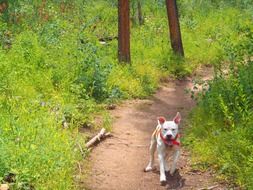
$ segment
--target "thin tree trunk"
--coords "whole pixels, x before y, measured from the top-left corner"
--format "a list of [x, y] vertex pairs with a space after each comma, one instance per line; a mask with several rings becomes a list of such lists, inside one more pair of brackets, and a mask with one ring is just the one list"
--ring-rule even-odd
[[130, 63], [130, 29], [129, 12], [129, 0], [118, 0], [118, 58], [119, 62], [123, 62]]
[[144, 19], [142, 14], [142, 10], [141, 3], [142, 2], [138, 1], [138, 6], [137, 4], [138, 8], [138, 17], [139, 25], [145, 24], [144, 23]]
[[7, 0], [0, 3], [0, 13], [3, 13], [8, 7], [8, 1]]
[[181, 37], [180, 26], [178, 16], [178, 12], [177, 7], [176, 0], [166, 0], [167, 13], [168, 17], [169, 29], [170, 32], [171, 46], [175, 54], [177, 54], [181, 56], [184, 56], [184, 51]]

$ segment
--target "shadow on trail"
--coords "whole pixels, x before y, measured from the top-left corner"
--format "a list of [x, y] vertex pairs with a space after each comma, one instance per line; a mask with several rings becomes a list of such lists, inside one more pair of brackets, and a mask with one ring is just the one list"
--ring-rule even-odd
[[[185, 183], [186, 179], [182, 177], [179, 171], [180, 170], [176, 170], [173, 176], [168, 172], [166, 174], [166, 190], [172, 190], [179, 189], [185, 186]], [[155, 170], [152, 172], [160, 176], [160, 174], [159, 170]]]
[[179, 170], [176, 170], [173, 176], [172, 176], [168, 173], [166, 174], [167, 182], [167, 190], [173, 189], [177, 189], [182, 188], [185, 184], [185, 180], [187, 179], [185, 179], [180, 175]]

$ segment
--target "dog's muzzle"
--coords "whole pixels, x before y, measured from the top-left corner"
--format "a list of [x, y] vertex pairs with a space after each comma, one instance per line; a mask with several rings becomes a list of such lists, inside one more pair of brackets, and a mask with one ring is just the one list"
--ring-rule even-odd
[[166, 139], [169, 140], [173, 139], [172, 138], [172, 135], [170, 134], [168, 135], [166, 135]]
[[160, 136], [163, 142], [167, 145], [171, 146], [175, 145], [180, 146], [180, 142], [177, 141], [177, 139], [179, 136], [179, 135], [178, 133], [174, 139], [173, 139], [171, 134], [170, 136], [170, 134], [165, 136], [164, 138], [162, 134], [160, 131]]

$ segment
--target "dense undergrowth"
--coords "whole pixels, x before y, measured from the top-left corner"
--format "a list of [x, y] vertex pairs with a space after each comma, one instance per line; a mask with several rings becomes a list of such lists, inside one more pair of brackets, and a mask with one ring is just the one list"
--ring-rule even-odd
[[208, 169], [210, 166], [218, 172], [217, 176], [222, 180], [226, 180], [231, 186], [236, 185], [244, 189], [253, 189], [253, 154], [252, 150], [253, 146], [253, 105], [253, 79], [252, 75], [253, 69], [253, 37], [252, 12], [248, 16], [246, 11], [252, 10], [253, 5], [251, 2], [245, 10], [244, 17], [238, 20], [234, 28], [237, 33], [237, 38], [233, 37], [225, 38], [223, 44], [224, 54], [228, 63], [220, 62], [215, 65], [215, 75], [213, 80], [204, 85], [204, 91], [196, 97], [199, 103], [192, 113], [191, 118], [191, 128], [189, 129], [186, 141], [192, 149], [193, 155], [193, 161], [197, 168]]
[[[104, 115], [104, 125], [108, 126], [108, 116], [102, 106], [126, 98], [146, 97], [155, 91], [161, 78], [169, 75], [177, 77], [183, 77], [191, 73], [194, 68], [201, 64], [217, 64], [227, 59], [227, 50], [233, 47], [240, 47], [241, 41], [237, 36], [246, 34], [237, 31], [242, 26], [247, 27], [252, 21], [248, 12], [248, 3], [241, 7], [235, 2], [214, 2], [210, 3], [201, 1], [179, 1], [180, 19], [186, 58], [182, 60], [172, 55], [168, 39], [168, 29], [164, 1], [158, 0], [142, 1], [143, 8], [144, 24], [140, 26], [136, 21], [134, 0], [131, 10], [131, 43], [132, 65], [126, 65], [117, 63], [117, 2], [112, 0], [87, 1], [83, 0], [67, 1], [9, 1], [9, 7], [0, 15], [0, 116], [0, 179], [2, 183], [10, 183], [12, 189], [73, 189], [77, 188], [73, 181], [76, 164], [82, 157], [78, 147], [85, 145], [83, 138], [78, 132], [78, 128], [91, 126], [95, 116]], [[232, 115], [225, 115], [229, 119], [226, 124], [234, 127], [236, 122], [231, 119]], [[241, 89], [240, 80], [237, 87], [229, 86], [230, 90]], [[251, 107], [246, 97], [244, 106]], [[237, 56], [237, 50], [231, 52], [230, 56]], [[223, 102], [224, 110], [228, 110], [226, 102]], [[245, 127], [241, 127], [242, 134], [246, 134]], [[227, 101], [224, 94], [219, 100]], [[220, 77], [218, 80], [228, 83], [225, 79]], [[250, 65], [242, 72], [248, 72]], [[239, 97], [236, 101], [240, 102], [243, 97]], [[105, 43], [100, 43], [101, 39], [105, 39]], [[65, 128], [63, 124], [67, 123], [69, 127]], [[230, 129], [231, 136], [235, 131]], [[228, 166], [224, 171], [231, 170]], [[204, 119], [198, 114], [198, 119]], [[200, 108], [199, 114], [204, 113]], [[219, 113], [220, 119], [224, 116]], [[245, 151], [250, 147], [246, 146]]]

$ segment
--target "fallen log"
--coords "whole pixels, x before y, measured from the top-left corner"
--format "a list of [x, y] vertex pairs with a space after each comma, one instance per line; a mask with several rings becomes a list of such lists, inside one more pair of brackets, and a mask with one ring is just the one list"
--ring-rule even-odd
[[86, 143], [86, 148], [89, 148], [98, 143], [102, 140], [108, 137], [112, 136], [111, 133], [107, 132], [107, 134], [105, 128], [102, 128], [99, 133]]

